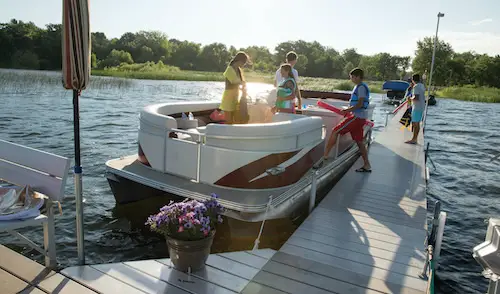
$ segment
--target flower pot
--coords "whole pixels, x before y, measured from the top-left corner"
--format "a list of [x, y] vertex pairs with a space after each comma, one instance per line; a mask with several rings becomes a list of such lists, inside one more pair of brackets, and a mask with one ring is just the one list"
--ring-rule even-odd
[[206, 238], [194, 241], [187, 241], [174, 239], [166, 235], [166, 241], [168, 248], [171, 262], [173, 263], [175, 269], [180, 271], [187, 272], [190, 267], [192, 272], [203, 268], [208, 257], [209, 256], [211, 247], [215, 233], [213, 230]]

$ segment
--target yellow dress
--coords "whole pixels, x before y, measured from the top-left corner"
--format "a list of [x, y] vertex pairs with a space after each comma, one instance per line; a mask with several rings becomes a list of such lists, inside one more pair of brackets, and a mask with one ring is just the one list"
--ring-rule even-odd
[[[226, 88], [223, 93], [222, 100], [220, 105], [220, 109], [224, 111], [236, 111], [238, 102], [240, 98], [240, 94], [239, 85], [242, 81], [238, 74], [232, 66], [228, 66], [223, 74], [226, 79]], [[228, 81], [232, 86], [228, 90], [228, 86], [227, 88]]]

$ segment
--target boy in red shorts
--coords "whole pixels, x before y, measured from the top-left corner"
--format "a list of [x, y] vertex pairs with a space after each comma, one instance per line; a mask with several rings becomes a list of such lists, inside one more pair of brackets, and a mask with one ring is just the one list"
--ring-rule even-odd
[[352, 92], [350, 102], [349, 100], [350, 107], [342, 111], [344, 115], [352, 112], [353, 116], [345, 118], [333, 129], [326, 148], [324, 156], [325, 160], [326, 160], [332, 148], [336, 143], [337, 135], [342, 135], [350, 132], [352, 138], [357, 144], [364, 162], [364, 165], [355, 171], [358, 172], [371, 172], [371, 166], [368, 157], [368, 152], [363, 140], [363, 128], [367, 118], [370, 92], [368, 86], [363, 81], [364, 74], [363, 70], [359, 68], [355, 68], [350, 73], [350, 79], [355, 85]]

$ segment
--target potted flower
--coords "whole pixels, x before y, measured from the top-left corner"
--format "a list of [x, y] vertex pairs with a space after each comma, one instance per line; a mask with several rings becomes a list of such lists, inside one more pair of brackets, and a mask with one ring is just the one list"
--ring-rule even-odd
[[151, 230], [165, 235], [171, 261], [176, 269], [186, 272], [189, 268], [193, 271], [203, 268], [208, 257], [215, 233], [216, 225], [222, 222], [222, 215], [224, 208], [218, 203], [216, 194], [212, 192], [212, 198], [208, 200], [201, 202], [194, 200], [188, 200], [177, 203], [171, 203], [161, 208], [159, 213], [150, 216], [146, 223]]

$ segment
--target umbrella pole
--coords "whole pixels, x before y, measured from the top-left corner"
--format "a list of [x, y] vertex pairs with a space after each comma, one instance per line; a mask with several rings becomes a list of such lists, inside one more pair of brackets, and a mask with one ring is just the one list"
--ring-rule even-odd
[[80, 158], [80, 141], [79, 118], [79, 94], [77, 90], [73, 90], [73, 98], [74, 132], [75, 163], [74, 174], [76, 202], [76, 221], [77, 243], [78, 262], [80, 266], [81, 265], [85, 264], [84, 245], [83, 213], [82, 179], [82, 170]]

